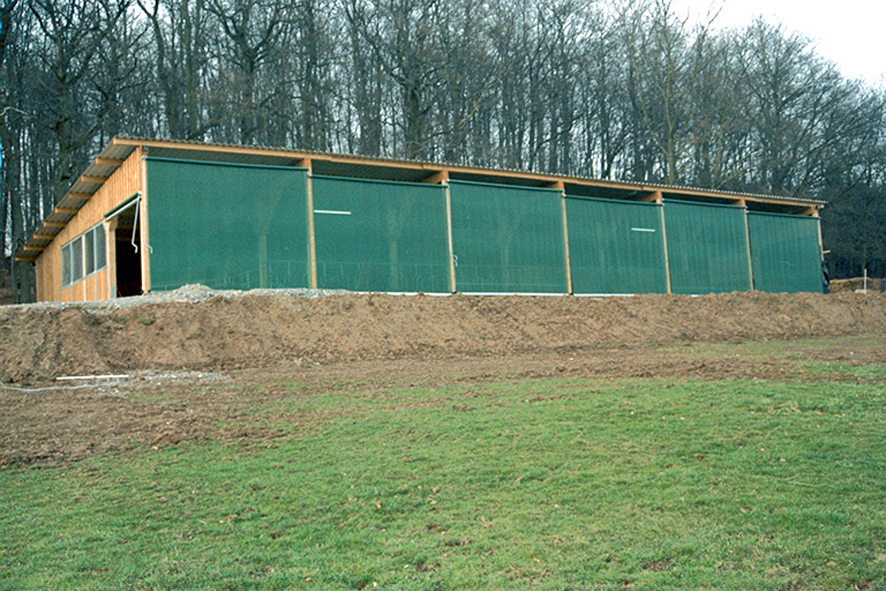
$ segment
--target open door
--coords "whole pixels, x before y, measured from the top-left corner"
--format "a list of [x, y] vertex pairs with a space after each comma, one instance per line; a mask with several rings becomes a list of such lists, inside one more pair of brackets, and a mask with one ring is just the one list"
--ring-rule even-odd
[[128, 297], [142, 294], [141, 262], [140, 249], [140, 233], [135, 230], [136, 224], [136, 216], [140, 194], [138, 193], [103, 216], [108, 223], [109, 243], [113, 245], [114, 250], [112, 257], [114, 264], [111, 277], [112, 297]]
[[118, 227], [115, 233], [115, 246], [116, 254], [115, 258], [116, 276], [116, 297], [125, 297], [142, 294], [141, 277], [141, 258], [136, 249], [141, 244], [137, 233], [134, 247], [132, 240], [132, 228], [122, 228]]

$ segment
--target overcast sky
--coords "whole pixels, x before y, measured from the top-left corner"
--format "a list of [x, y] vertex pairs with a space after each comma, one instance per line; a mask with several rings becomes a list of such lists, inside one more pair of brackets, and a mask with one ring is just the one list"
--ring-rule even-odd
[[672, 0], [672, 7], [681, 15], [690, 14], [690, 22], [703, 17], [713, 8], [723, 7], [714, 25], [720, 27], [743, 26], [751, 22], [756, 16], [761, 15], [769, 22], [780, 22], [790, 31], [799, 31], [813, 40], [820, 55], [836, 63], [847, 78], [860, 78], [882, 87], [886, 87], [886, 37], [883, 30], [886, 23], [886, 0]]

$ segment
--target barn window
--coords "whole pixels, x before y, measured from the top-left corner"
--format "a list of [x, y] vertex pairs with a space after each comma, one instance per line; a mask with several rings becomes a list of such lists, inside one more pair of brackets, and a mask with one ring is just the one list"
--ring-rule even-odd
[[62, 257], [62, 283], [63, 287], [70, 285], [72, 282], [72, 266], [71, 259], [72, 243], [68, 243], [62, 247], [61, 251]]
[[84, 234], [85, 252], [85, 264], [87, 276], [104, 268], [106, 264], [105, 237], [104, 228], [102, 224], [98, 224]]
[[62, 257], [62, 287], [67, 287], [100, 270], [106, 266], [106, 244], [105, 231], [102, 224], [98, 224], [83, 234], [62, 247], [61, 251]]
[[83, 275], [82, 249], [82, 236], [75, 239], [66, 245], [67, 251], [67, 256], [63, 256], [63, 263], [68, 263], [68, 274], [63, 273], [67, 278], [66, 285], [70, 285], [82, 279]]

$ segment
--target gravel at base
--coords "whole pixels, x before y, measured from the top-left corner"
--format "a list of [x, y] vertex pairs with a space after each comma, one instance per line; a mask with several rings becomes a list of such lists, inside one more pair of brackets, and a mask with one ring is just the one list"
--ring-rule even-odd
[[145, 295], [86, 302], [42, 302], [9, 306], [11, 308], [48, 309], [59, 309], [74, 306], [78, 306], [93, 312], [103, 312], [147, 304], [178, 302], [200, 302], [216, 297], [232, 299], [247, 296], [264, 296], [275, 295], [294, 296], [313, 299], [331, 295], [338, 295], [351, 293], [345, 290], [338, 290], [295, 288], [275, 289], [264, 288], [245, 291], [239, 290], [216, 290], [200, 284], [190, 284], [171, 291], [155, 291]]

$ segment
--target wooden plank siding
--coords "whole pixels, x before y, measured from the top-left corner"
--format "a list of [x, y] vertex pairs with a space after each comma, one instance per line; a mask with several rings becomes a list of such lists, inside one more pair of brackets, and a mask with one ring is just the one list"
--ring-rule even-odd
[[143, 191], [142, 150], [137, 148], [78, 211], [36, 260], [37, 296], [38, 301], [53, 301], [76, 302], [99, 299], [107, 299], [113, 296], [111, 286], [116, 275], [114, 247], [106, 222], [106, 267], [66, 288], [62, 289], [61, 264], [61, 247], [104, 220], [103, 215], [139, 191]]

